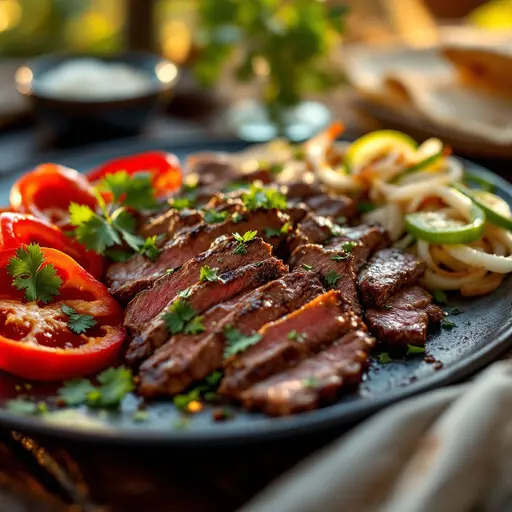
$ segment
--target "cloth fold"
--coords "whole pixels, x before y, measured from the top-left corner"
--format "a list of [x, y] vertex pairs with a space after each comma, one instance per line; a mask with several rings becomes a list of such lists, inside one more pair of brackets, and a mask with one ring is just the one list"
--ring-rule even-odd
[[269, 487], [243, 508], [242, 512], [327, 512], [334, 511], [367, 512], [499, 512], [512, 510], [512, 363], [504, 360], [490, 367], [471, 383], [441, 389], [409, 399], [391, 407], [372, 417], [347, 435], [311, 457]]

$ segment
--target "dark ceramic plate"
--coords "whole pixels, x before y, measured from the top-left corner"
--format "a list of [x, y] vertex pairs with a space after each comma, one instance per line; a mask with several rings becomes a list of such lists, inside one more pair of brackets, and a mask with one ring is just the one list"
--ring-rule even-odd
[[[450, 298], [450, 304], [464, 311], [453, 319], [457, 326], [451, 330], [441, 330], [430, 334], [426, 350], [444, 365], [438, 370], [419, 357], [398, 359], [388, 364], [380, 364], [377, 358], [372, 358], [369, 370], [359, 390], [343, 397], [338, 403], [313, 412], [281, 419], [272, 419], [259, 414], [251, 414], [235, 409], [235, 419], [222, 423], [212, 422], [211, 409], [206, 409], [186, 422], [170, 401], [150, 403], [147, 408], [150, 417], [144, 422], [135, 422], [133, 416], [139, 402], [135, 396], [127, 396], [120, 411], [106, 412], [89, 411], [85, 408], [72, 411], [58, 411], [41, 416], [23, 416], [5, 410], [5, 401], [16, 396], [15, 387], [25, 384], [10, 376], [0, 373], [0, 423], [26, 431], [98, 441], [149, 444], [210, 444], [247, 442], [315, 432], [325, 429], [352, 424], [385, 406], [414, 394], [461, 380], [495, 359], [512, 344], [512, 285], [509, 277], [493, 294], [474, 300], [463, 300], [454, 296]], [[59, 155], [59, 162], [79, 170], [85, 171], [107, 159], [124, 154], [159, 148], [172, 150], [182, 157], [190, 153], [203, 150], [236, 151], [244, 146], [239, 143], [216, 143], [175, 146], [165, 143], [145, 142], [111, 144], [99, 147], [95, 151], [85, 150]], [[465, 162], [468, 168], [494, 184], [502, 197], [512, 204], [512, 186], [494, 174], [474, 164]], [[54, 398], [56, 386], [34, 384], [28, 393], [42, 399]], [[0, 205], [7, 203], [9, 188], [19, 173], [0, 178]]]

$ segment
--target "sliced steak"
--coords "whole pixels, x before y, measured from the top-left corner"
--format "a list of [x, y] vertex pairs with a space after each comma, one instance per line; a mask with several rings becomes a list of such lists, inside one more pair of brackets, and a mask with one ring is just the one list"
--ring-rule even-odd
[[302, 200], [312, 197], [317, 196], [325, 194], [317, 183], [307, 183], [303, 181], [298, 181], [296, 182], [287, 183], [282, 189], [283, 193], [287, 196], [288, 199], [293, 200], [293, 199]]
[[315, 196], [303, 200], [317, 215], [335, 219], [342, 217], [349, 220], [355, 217], [358, 213], [357, 206], [354, 200], [345, 196], [330, 196], [326, 194]]
[[443, 317], [443, 310], [433, 303], [431, 295], [419, 286], [413, 286], [401, 290], [390, 298], [383, 309], [367, 309], [366, 314], [366, 321], [369, 328], [379, 341], [394, 346], [406, 346], [407, 344], [424, 345], [426, 340], [429, 323], [439, 323]]
[[223, 380], [220, 387], [220, 393], [237, 398], [241, 392], [257, 382], [297, 364], [297, 363], [320, 350], [342, 335], [359, 327], [364, 328], [361, 319], [354, 314], [350, 306], [344, 300], [339, 292], [331, 290], [317, 297], [296, 311], [264, 326], [259, 332], [262, 337], [258, 343], [227, 361]]
[[158, 216], [153, 218], [141, 227], [140, 231], [140, 235], [144, 237], [148, 237], [156, 235], [166, 235], [169, 237], [173, 236], [177, 233], [186, 228], [189, 228], [202, 222], [203, 218], [202, 214], [196, 210], [186, 209], [180, 211], [173, 209], [171, 209], [166, 212]]
[[123, 263], [115, 263], [109, 267], [106, 278], [112, 294], [121, 300], [131, 299], [135, 294], [148, 287], [169, 269], [175, 269], [190, 259], [207, 250], [217, 237], [235, 232], [244, 233], [255, 229], [265, 239], [264, 227], [280, 230], [285, 223], [289, 221], [289, 217], [275, 209], [273, 210], [256, 210], [237, 223], [231, 217], [222, 223], [214, 224], [202, 223], [169, 243], [164, 247], [157, 261], [154, 262], [138, 254]]
[[233, 163], [232, 159], [228, 155], [221, 153], [203, 152], [188, 156], [185, 165], [187, 174], [193, 174], [197, 175], [199, 187], [204, 187], [212, 185], [216, 186], [217, 190], [221, 189], [223, 183], [227, 183], [238, 178], [239, 172]]
[[363, 225], [352, 227], [341, 227], [339, 233], [341, 233], [326, 244], [326, 248], [331, 248], [335, 250], [339, 250], [348, 242], [357, 242], [357, 244], [352, 250], [356, 270], [360, 270], [366, 263], [371, 255], [378, 250], [388, 247], [391, 243], [387, 231], [378, 224]]
[[315, 409], [324, 404], [334, 401], [343, 387], [360, 381], [365, 368], [369, 353], [376, 341], [365, 332], [358, 330], [347, 334], [320, 353], [303, 361], [297, 366], [261, 382], [243, 392], [241, 396], [241, 400], [244, 406], [252, 410], [261, 410], [270, 415], [277, 416], [283, 416]]
[[376, 253], [369, 261], [367, 265], [363, 268], [358, 277], [358, 283], [361, 300], [364, 306], [369, 307], [375, 306], [380, 307], [384, 306], [395, 292], [406, 286], [414, 284], [424, 273], [426, 269], [426, 263], [413, 255], [398, 249], [384, 249]]
[[[199, 315], [210, 308], [233, 297], [258, 287], [285, 274], [289, 270], [280, 259], [270, 258], [260, 262], [250, 263], [248, 265], [224, 272], [220, 276], [222, 280], [214, 282], [199, 282], [188, 289], [186, 298], [177, 300], [185, 300]], [[165, 319], [166, 309], [155, 317], [143, 331], [134, 335], [126, 353], [125, 359], [131, 365], [136, 365], [142, 360], [148, 357], [169, 339], [169, 333], [166, 326]]]
[[354, 312], [359, 315], [361, 313], [361, 309], [358, 298], [356, 283], [356, 277], [351, 256], [342, 251], [330, 250], [314, 244], [307, 244], [301, 246], [295, 250], [290, 259], [290, 267], [294, 270], [302, 268], [309, 269], [320, 273], [323, 277], [327, 286], [340, 291], [345, 300], [350, 304]]
[[272, 247], [260, 238], [256, 238], [246, 244], [247, 253], [235, 254], [234, 250], [239, 244], [231, 235], [211, 245], [209, 249], [187, 262], [175, 272], [165, 275], [156, 281], [152, 287], [139, 293], [128, 305], [125, 312], [124, 325], [133, 333], [140, 330], [169, 304], [171, 300], [175, 298], [177, 294], [199, 281], [201, 267], [207, 265], [212, 268], [217, 268], [220, 273], [235, 269], [253, 262], [265, 260], [271, 256]]
[[295, 225], [304, 219], [305, 217], [310, 211], [309, 207], [304, 203], [298, 203], [294, 205], [291, 205], [284, 211], [290, 218], [292, 225]]
[[[312, 272], [294, 272], [261, 287], [246, 296], [231, 311], [220, 318], [212, 330], [207, 329], [201, 336], [181, 336], [172, 338], [141, 365], [139, 391], [144, 396], [153, 396], [179, 393], [195, 381], [203, 379], [222, 365], [225, 342], [223, 331], [225, 326], [231, 325], [245, 335], [250, 335], [267, 323], [275, 320], [299, 308], [324, 291], [319, 278]], [[207, 315], [215, 314], [214, 307]]]
[[319, 216], [314, 213], [308, 213], [304, 218], [297, 226], [294, 232], [289, 235], [287, 245], [291, 254], [298, 246], [306, 244], [322, 244], [338, 233], [339, 227], [337, 226], [328, 218]]

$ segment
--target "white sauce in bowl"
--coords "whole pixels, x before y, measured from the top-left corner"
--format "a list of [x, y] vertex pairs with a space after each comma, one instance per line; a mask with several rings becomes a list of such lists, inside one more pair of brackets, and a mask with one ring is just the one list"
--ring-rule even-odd
[[91, 100], [112, 100], [135, 97], [150, 92], [155, 86], [149, 74], [127, 64], [115, 62], [108, 62], [92, 59], [78, 59], [65, 62], [41, 75], [38, 81], [37, 90], [42, 95], [68, 99]]

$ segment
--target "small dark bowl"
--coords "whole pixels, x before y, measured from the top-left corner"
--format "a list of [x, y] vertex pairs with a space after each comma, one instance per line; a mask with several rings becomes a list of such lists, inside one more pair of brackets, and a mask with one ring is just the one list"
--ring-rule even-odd
[[[130, 52], [110, 57], [110, 56], [51, 54], [33, 59], [19, 69], [16, 74], [17, 89], [31, 101], [36, 115], [43, 124], [50, 128], [53, 137], [73, 143], [78, 143], [102, 140], [110, 138], [135, 135], [139, 133], [150, 115], [169, 101], [179, 76], [179, 69], [175, 64], [155, 54], [139, 52]], [[129, 97], [106, 99], [61, 97], [49, 95], [39, 86], [42, 75], [67, 61], [84, 58], [98, 58], [99, 60], [126, 64], [144, 72], [151, 78], [152, 86], [146, 91]]]

